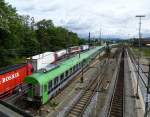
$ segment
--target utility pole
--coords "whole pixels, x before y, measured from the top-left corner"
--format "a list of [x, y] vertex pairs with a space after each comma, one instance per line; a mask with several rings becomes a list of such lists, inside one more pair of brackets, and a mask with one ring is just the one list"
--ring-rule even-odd
[[[81, 76], [80, 80], [82, 84], [84, 82], [83, 75], [83, 71], [84, 67], [83, 64], [83, 60], [81, 63]], [[89, 49], [90, 47], [90, 42], [91, 44], [90, 37], [90, 31], [89, 33], [88, 39]], [[80, 51], [79, 53], [79, 59], [80, 57]]]
[[68, 30], [65, 34], [66, 46], [67, 54], [67, 58], [71, 57], [70, 56], [70, 44], [71, 46], [70, 41], [69, 35], [68, 32], [69, 34]]
[[89, 48], [90, 46], [91, 41], [90, 38], [90, 31], [89, 33], [89, 40], [88, 38]]
[[34, 29], [34, 25], [35, 21], [33, 16], [31, 19], [31, 26], [32, 32]]
[[141, 18], [145, 17], [145, 15], [136, 15], [137, 18], [139, 18], [139, 49], [138, 62], [138, 72], [137, 85], [137, 90], [136, 95], [137, 99], [139, 99], [138, 88], [139, 82], [139, 78], [140, 72], [139, 74], [140, 66], [140, 60], [141, 46]]
[[100, 41], [99, 39], [100, 43], [100, 47], [102, 43], [101, 40], [102, 42], [101, 37], [101, 32], [102, 34], [101, 29], [100, 27]]

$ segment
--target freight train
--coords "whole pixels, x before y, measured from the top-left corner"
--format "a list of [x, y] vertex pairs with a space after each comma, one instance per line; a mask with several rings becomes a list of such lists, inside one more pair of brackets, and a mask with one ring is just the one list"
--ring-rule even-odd
[[[58, 60], [64, 57], [65, 57], [66, 54], [78, 52], [81, 50], [82, 51], [84, 51], [89, 48], [89, 46], [87, 45], [82, 45], [81, 47], [79, 46], [70, 47], [69, 49], [64, 49], [59, 51], [53, 52], [47, 52], [37, 55], [33, 56], [29, 58], [28, 58], [26, 63], [14, 65], [0, 69], [0, 99], [1, 99], [21, 89], [21, 86], [25, 77], [32, 74], [34, 72], [35, 72], [39, 71], [43, 69], [45, 70], [48, 66], [48, 68], [52, 68], [56, 66], [51, 65], [54, 63]], [[82, 49], [83, 47], [86, 48], [86, 49]]]
[[56, 95], [63, 87], [67, 85], [70, 80], [77, 74], [81, 71], [81, 69], [87, 66], [93, 58], [95, 58], [98, 53], [103, 51], [105, 48], [105, 46], [102, 46], [98, 47], [91, 49], [90, 50], [80, 54], [80, 58], [79, 55], [75, 55], [74, 57], [67, 59], [60, 63], [59, 66], [52, 70], [45, 72], [43, 72], [35, 73], [25, 78], [25, 83], [29, 84], [32, 87], [28, 92], [27, 100], [36, 103], [41, 104], [45, 104], [48, 100]]
[[[37, 96], [38, 98], [36, 99], [40, 101], [43, 105], [50, 98], [55, 95], [57, 91], [66, 85], [69, 80], [77, 73], [80, 71], [82, 65], [85, 66], [91, 61], [91, 57], [93, 57], [97, 54], [98, 50], [103, 51], [104, 48], [105, 50], [105, 46], [97, 47], [89, 50], [89, 46], [87, 45], [83, 45], [79, 47], [76, 46], [72, 47], [71, 46], [68, 50], [64, 49], [59, 51], [53, 52], [47, 52], [37, 55], [34, 56], [27, 59], [27, 63], [10, 66], [3, 69], [0, 69], [0, 99], [13, 93], [14, 92], [19, 90], [25, 79], [25, 83], [32, 86], [33, 88], [28, 92], [29, 96], [28, 97], [34, 100]], [[79, 59], [77, 54], [76, 54], [68, 59], [64, 59], [58, 66], [56, 63], [59, 59], [64, 58], [67, 54], [71, 54], [76, 53], [81, 51], [85, 51], [80, 53], [80, 57]], [[111, 47], [110, 48], [117, 46], [114, 44], [109, 46]]]

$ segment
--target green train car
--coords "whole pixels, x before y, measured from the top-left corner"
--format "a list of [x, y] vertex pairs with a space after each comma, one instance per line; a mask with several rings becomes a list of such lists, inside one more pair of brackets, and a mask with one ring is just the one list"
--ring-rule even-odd
[[105, 49], [105, 46], [98, 46], [100, 47], [96, 47], [85, 52], [82, 52], [79, 58], [79, 54], [78, 54], [73, 57], [68, 59], [61, 62], [58, 67], [57, 67], [52, 70], [45, 72], [34, 73], [31, 75], [26, 77], [25, 79], [25, 83], [29, 84], [32, 88], [28, 91], [28, 95], [27, 99], [30, 101], [35, 102], [42, 104], [45, 104], [51, 98], [57, 94], [72, 78], [80, 72], [82, 67], [86, 67], [89, 63], [97, 54]]

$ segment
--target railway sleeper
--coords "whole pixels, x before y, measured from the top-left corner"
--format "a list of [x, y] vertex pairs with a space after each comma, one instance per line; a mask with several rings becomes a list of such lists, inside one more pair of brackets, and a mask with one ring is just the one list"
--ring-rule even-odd
[[122, 113], [122, 110], [117, 109], [113, 109], [112, 111], [111, 109], [111, 113], [115, 113], [113, 114], [118, 113]]
[[75, 106], [78, 106], [82, 108], [85, 106], [79, 103]]
[[116, 93], [122, 94], [123, 93], [122, 90], [123, 92], [123, 87], [121, 88], [122, 87], [118, 87]]
[[112, 108], [111, 113], [123, 113], [123, 109], [113, 109]]
[[116, 98], [112, 100], [115, 102], [122, 102], [123, 100], [124, 99]]
[[76, 115], [77, 117], [80, 113], [76, 111], [73, 111], [73, 110], [69, 113]]
[[114, 110], [122, 110], [120, 111], [124, 110], [122, 108], [122, 106], [117, 107], [119, 106], [115, 106], [112, 108], [112, 112]]
[[[111, 111], [111, 115], [114, 114], [112, 115], [116, 114], [123, 115], [123, 111], [122, 113], [123, 110], [119, 110], [115, 109], [117, 110], [113, 110]], [[123, 117], [123, 116], [122, 115], [122, 117]]]
[[71, 113], [69, 113], [68, 117], [77, 117], [79, 116]]
[[93, 94], [91, 92], [90, 94], [85, 94], [82, 98], [86, 97], [84, 98], [89, 97]]
[[121, 113], [112, 112], [110, 116], [111, 117], [123, 117], [123, 114]]
[[[116, 94], [114, 97], [114, 98], [121, 99], [123, 96], [123, 94]], [[121, 97], [118, 97], [119, 96]]]
[[75, 111], [79, 113], [83, 110], [81, 109], [75, 108], [71, 111]]
[[86, 90], [85, 95], [90, 95], [91, 93], [91, 91], [87, 91]]
[[123, 87], [122, 89], [120, 88], [118, 89], [117, 90], [115, 95], [122, 95], [123, 93]]
[[123, 95], [123, 93], [116, 92], [118, 93], [114, 96], [118, 98], [121, 98], [117, 96], [120, 96], [122, 97]]
[[74, 107], [80, 110], [84, 109], [80, 106], [76, 106]]
[[90, 99], [81, 99], [80, 102], [85, 103]]
[[115, 106], [122, 106], [123, 104], [123, 102], [121, 102], [115, 101], [117, 102], [113, 102], [112, 105]]
[[81, 102], [80, 100], [79, 104], [85, 105], [87, 103], [85, 102]]
[[88, 94], [86, 94], [81, 98], [86, 98], [91, 96], [92, 93]]
[[79, 100], [85, 100], [89, 99], [90, 96], [88, 95], [89, 96], [84, 96]]
[[118, 103], [113, 103], [112, 106], [122, 106], [124, 104], [122, 103], [116, 102]]
[[123, 101], [123, 98], [114, 97], [113, 101]]
[[86, 96], [82, 97], [81, 101], [82, 100], [87, 100], [92, 96], [90, 95], [91, 96]]

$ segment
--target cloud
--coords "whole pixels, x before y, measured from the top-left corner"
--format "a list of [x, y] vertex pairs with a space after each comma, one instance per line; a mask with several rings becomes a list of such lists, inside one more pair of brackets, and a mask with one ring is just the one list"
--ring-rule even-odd
[[83, 36], [87, 37], [89, 31], [91, 32], [93, 36], [99, 36], [99, 32], [101, 27], [103, 36], [110, 36], [126, 38], [129, 34], [132, 36], [138, 36], [138, 23], [139, 21], [135, 16], [139, 14], [145, 14], [146, 16], [147, 17], [142, 19], [142, 32], [143, 36], [145, 36], [149, 35], [150, 27], [150, 12], [149, 8], [150, 1], [148, 0], [5, 0], [8, 2], [13, 6], [17, 8], [19, 14], [27, 14], [33, 16], [34, 16], [36, 21], [40, 20], [44, 18], [48, 19], [52, 19], [56, 26], [62, 26], [68, 28], [68, 29], [77, 33], [81, 36]]

